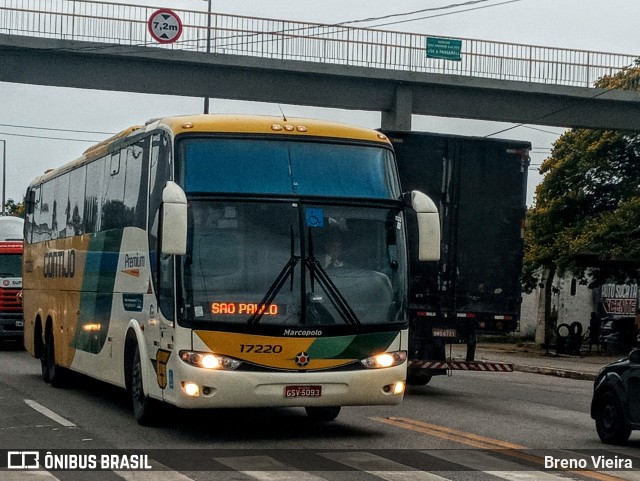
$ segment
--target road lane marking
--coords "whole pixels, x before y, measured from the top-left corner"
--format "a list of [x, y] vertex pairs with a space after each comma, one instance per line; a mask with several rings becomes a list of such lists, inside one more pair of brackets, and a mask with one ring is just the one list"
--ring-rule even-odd
[[444, 451], [420, 451], [425, 454], [434, 457], [472, 469], [477, 469], [478, 466], [491, 466], [490, 470], [483, 469], [482, 472], [509, 481], [567, 481], [566, 477], [547, 472], [533, 471], [525, 471], [522, 466], [514, 462], [507, 461], [484, 453], [473, 450], [448, 450]]
[[[177, 471], [113, 471], [114, 474], [128, 481], [194, 481], [193, 479]], [[158, 468], [158, 463], [154, 463], [154, 468]]]
[[511, 449], [515, 450], [528, 449], [527, 447], [520, 445], [485, 437], [443, 426], [428, 423], [408, 418], [391, 417], [387, 418], [374, 417], [370, 419], [380, 422], [426, 434], [432, 435], [464, 444], [481, 449]]
[[338, 452], [334, 453], [324, 453], [318, 454], [321, 456], [344, 465], [351, 467], [359, 471], [368, 473], [387, 481], [449, 481], [448, 479], [435, 474], [404, 465], [368, 452]]
[[25, 399], [24, 402], [33, 409], [39, 412], [50, 419], [65, 427], [76, 427], [75, 424], [35, 401], [27, 399]]
[[47, 471], [32, 471], [28, 470], [12, 471], [8, 471], [0, 470], [0, 478], [4, 481], [59, 481], [59, 479], [51, 474]]
[[300, 471], [293, 467], [285, 464], [269, 456], [260, 455], [258, 456], [218, 457], [212, 458], [217, 462], [231, 468], [235, 471], [243, 474], [249, 477], [263, 481], [327, 481], [323, 478], [304, 471]]
[[[500, 450], [499, 452], [504, 455], [528, 461], [539, 465], [544, 466], [544, 459], [540, 456], [522, 452], [522, 450], [531, 450], [528, 447], [508, 442], [486, 437], [447, 427], [424, 422], [408, 418], [392, 417], [387, 418], [375, 417], [370, 418], [371, 419], [383, 423], [452, 441], [476, 448], [487, 450]], [[558, 472], [571, 473], [586, 478], [594, 479], [600, 481], [624, 481], [624, 479], [596, 471], [565, 469]]]

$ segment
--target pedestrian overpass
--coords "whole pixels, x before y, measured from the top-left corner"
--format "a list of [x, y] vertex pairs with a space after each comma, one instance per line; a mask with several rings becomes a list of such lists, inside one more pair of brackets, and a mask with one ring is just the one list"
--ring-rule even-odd
[[149, 20], [157, 7], [78, 0], [0, 0], [0, 81], [42, 85], [306, 105], [382, 112], [382, 128], [411, 130], [411, 114], [511, 122], [553, 126], [640, 130], [640, 91], [596, 89], [593, 83], [602, 76], [613, 75], [634, 64], [637, 56], [465, 39], [435, 39], [458, 48], [451, 54], [433, 56], [428, 51], [430, 36], [381, 30], [237, 16], [190, 10], [172, 10], [180, 23], [181, 35], [174, 43], [160, 43], [150, 35]]

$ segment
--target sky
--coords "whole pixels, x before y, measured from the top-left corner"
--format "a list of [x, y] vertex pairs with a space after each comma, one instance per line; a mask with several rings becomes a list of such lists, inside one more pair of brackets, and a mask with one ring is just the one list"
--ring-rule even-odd
[[[212, 10], [219, 13], [330, 24], [461, 4], [457, 7], [392, 18], [387, 21], [418, 19], [378, 28], [438, 36], [485, 40], [634, 55], [640, 56], [640, 3], [636, 0], [467, 0], [397, 0], [393, 2], [377, 0], [325, 0], [319, 1], [289, 0], [212, 0]], [[201, 113], [204, 99], [199, 98], [47, 87], [0, 82], [0, 140], [6, 141], [6, 198], [21, 202], [29, 182], [49, 169], [57, 167], [80, 156], [88, 147], [129, 126], [143, 123], [149, 119], [169, 115]], [[211, 99], [210, 112], [279, 115], [281, 108], [287, 116], [310, 117], [344, 122], [371, 128], [380, 128], [380, 113]], [[541, 178], [537, 170], [542, 161], [550, 154], [553, 143], [565, 129], [557, 127], [522, 125], [505, 132], [495, 137], [530, 141], [533, 146], [527, 198], [528, 205], [535, 203], [534, 191]], [[485, 136], [514, 126], [514, 124], [421, 116], [413, 115], [412, 130], [478, 136]], [[208, 2], [202, 0], [133, 0], [129, 2], [163, 8], [181, 8], [206, 11]]]

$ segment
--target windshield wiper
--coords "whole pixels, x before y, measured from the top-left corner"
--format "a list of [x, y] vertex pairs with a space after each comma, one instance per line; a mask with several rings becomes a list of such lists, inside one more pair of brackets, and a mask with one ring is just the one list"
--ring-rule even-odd
[[[309, 270], [311, 289], [313, 293], [316, 281], [326, 293], [331, 303], [343, 320], [349, 324], [356, 325], [361, 325], [360, 321], [355, 313], [338, 288], [331, 279], [313, 253], [313, 243], [310, 231], [308, 235], [309, 241], [309, 255], [305, 257], [304, 264]], [[301, 256], [296, 256], [294, 252], [294, 236], [293, 227], [291, 227], [290, 238], [291, 236], [291, 251], [290, 258], [268, 290], [259, 304], [257, 311], [250, 316], [247, 322], [251, 325], [259, 323], [267, 309], [267, 306], [271, 304], [284, 285], [288, 278], [291, 277], [291, 290], [293, 290], [293, 274], [296, 266], [301, 259]]]
[[325, 291], [331, 303], [343, 319], [348, 323], [354, 325], [362, 325], [356, 314], [351, 307], [338, 288], [331, 279], [319, 261], [315, 257], [313, 253], [313, 244], [310, 230], [308, 236], [309, 242], [309, 255], [305, 260], [305, 264], [308, 268], [310, 272], [311, 290], [314, 291], [314, 281], [316, 280]]
[[301, 257], [294, 254], [294, 235], [293, 228], [292, 226], [290, 231], [291, 243], [291, 254], [289, 260], [270, 287], [260, 303], [258, 309], [251, 316], [248, 320], [248, 324], [256, 324], [260, 321], [267, 309], [266, 308], [273, 300], [280, 291], [282, 287], [285, 283], [288, 277], [291, 277], [291, 289], [293, 289], [293, 275], [295, 268]]

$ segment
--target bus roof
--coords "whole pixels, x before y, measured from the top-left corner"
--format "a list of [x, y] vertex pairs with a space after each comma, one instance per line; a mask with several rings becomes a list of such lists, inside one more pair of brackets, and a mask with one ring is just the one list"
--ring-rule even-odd
[[380, 133], [374, 130], [334, 122], [303, 118], [289, 118], [269, 116], [222, 115], [195, 115], [191, 116], [169, 117], [157, 120], [161, 124], [166, 125], [176, 135], [189, 132], [243, 133], [252, 134], [270, 134], [297, 135], [303, 137], [321, 137], [382, 142], [389, 143], [385, 136], [380, 136]]
[[384, 134], [374, 130], [341, 123], [314, 119], [290, 118], [267, 116], [224, 114], [199, 114], [193, 115], [167, 117], [149, 120], [144, 126], [136, 126], [130, 127], [107, 139], [88, 148], [81, 157], [58, 168], [46, 171], [44, 175], [40, 176], [32, 181], [31, 185], [37, 185], [46, 180], [108, 153], [110, 145], [118, 141], [124, 141], [129, 137], [145, 132], [160, 130], [170, 131], [175, 136], [186, 133], [206, 133], [276, 135], [354, 140], [382, 143], [391, 146], [390, 142]]

